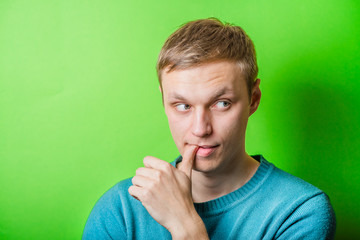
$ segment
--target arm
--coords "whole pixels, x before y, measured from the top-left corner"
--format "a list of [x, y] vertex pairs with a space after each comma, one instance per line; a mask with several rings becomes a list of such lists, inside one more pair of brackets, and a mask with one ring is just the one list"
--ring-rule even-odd
[[330, 204], [328, 197], [323, 193], [322, 193], [311, 198], [306, 201], [295, 210], [286, 220], [281, 226], [275, 239], [283, 240], [288, 239], [305, 239], [313, 240], [311, 239], [327, 240], [334, 239], [336, 223], [335, 216], [334, 212]]
[[136, 172], [136, 176], [132, 179], [133, 185], [129, 188], [129, 192], [132, 196], [140, 201], [154, 219], [171, 233], [173, 239], [208, 239], [208, 237], [204, 223], [194, 208], [191, 192], [191, 174], [193, 163], [197, 149], [197, 146], [189, 146], [183, 155], [183, 161], [178, 169], [166, 162], [153, 157], [146, 157], [144, 160], [145, 167], [139, 168]]

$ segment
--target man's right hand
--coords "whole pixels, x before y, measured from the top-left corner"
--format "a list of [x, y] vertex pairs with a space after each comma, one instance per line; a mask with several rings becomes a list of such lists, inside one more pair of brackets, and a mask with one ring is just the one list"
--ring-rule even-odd
[[129, 193], [134, 197], [140, 201], [154, 219], [163, 226], [168, 229], [174, 239], [208, 239], [206, 229], [200, 217], [194, 208], [191, 191], [191, 174], [196, 154], [198, 147], [194, 145], [188, 145], [183, 155], [183, 159], [178, 168], [173, 167], [170, 163], [150, 156], [144, 158], [144, 167], [137, 169], [136, 174], [132, 180], [133, 185], [129, 189]]

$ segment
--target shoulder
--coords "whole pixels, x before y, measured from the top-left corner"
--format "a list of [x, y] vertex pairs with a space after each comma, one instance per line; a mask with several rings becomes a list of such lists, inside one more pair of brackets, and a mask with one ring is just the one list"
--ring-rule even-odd
[[108, 211], [114, 209], [118, 209], [125, 203], [127, 203], [132, 204], [131, 197], [128, 193], [128, 188], [132, 185], [131, 180], [131, 178], [129, 178], [119, 182], [105, 192], [97, 202], [94, 207], [92, 211], [97, 210], [101, 212]]
[[272, 170], [261, 189], [266, 192], [268, 201], [272, 206], [271, 211], [277, 214], [277, 219], [279, 222], [279, 228], [276, 235], [278, 239], [332, 239], [335, 232], [335, 215], [328, 196], [323, 191], [311, 184], [276, 167], [272, 164], [263, 159], [264, 163], [272, 166]]
[[261, 165], [267, 165], [268, 175], [266, 179], [261, 187], [263, 191], [269, 191], [267, 192], [275, 197], [277, 196], [276, 200], [280, 201], [288, 201], [292, 202], [295, 200], [301, 201], [305, 201], [313, 197], [324, 193], [323, 191], [311, 184], [299, 178], [276, 167], [276, 166], [269, 162], [261, 156]]
[[276, 239], [333, 239], [335, 234], [336, 225], [335, 214], [328, 197], [325, 193], [322, 192], [307, 199], [292, 207], [292, 208], [285, 217], [283, 222], [277, 232]]
[[91, 212], [87, 220], [84, 230], [83, 235], [83, 239], [113, 239], [114, 235], [118, 238], [122, 238], [119, 236], [126, 236], [125, 220], [123, 212], [127, 210], [125, 209], [132, 204], [132, 200], [127, 191], [127, 190], [131, 184], [131, 179], [127, 179], [118, 183], [105, 192], [101, 197], [96, 203]]

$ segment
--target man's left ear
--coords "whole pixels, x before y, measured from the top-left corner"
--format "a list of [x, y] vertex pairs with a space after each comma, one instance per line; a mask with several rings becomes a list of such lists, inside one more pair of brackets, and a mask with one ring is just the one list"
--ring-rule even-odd
[[251, 116], [257, 109], [259, 105], [261, 97], [261, 92], [259, 87], [260, 83], [260, 79], [256, 79], [253, 86], [251, 99], [250, 108], [249, 116]]

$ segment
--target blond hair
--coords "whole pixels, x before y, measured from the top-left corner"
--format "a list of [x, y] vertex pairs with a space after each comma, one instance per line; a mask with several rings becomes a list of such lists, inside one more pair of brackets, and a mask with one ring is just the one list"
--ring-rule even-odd
[[178, 69], [183, 69], [195, 67], [201, 64], [222, 60], [231, 61], [238, 63], [247, 82], [249, 97], [251, 96], [252, 87], [258, 73], [258, 69], [255, 50], [253, 42], [241, 27], [232, 25], [227, 23], [223, 23], [219, 20], [214, 18], [191, 21], [183, 25], [177, 30], [167, 39], [160, 52], [156, 68], [161, 87], [161, 75], [165, 68], [167, 72]]

